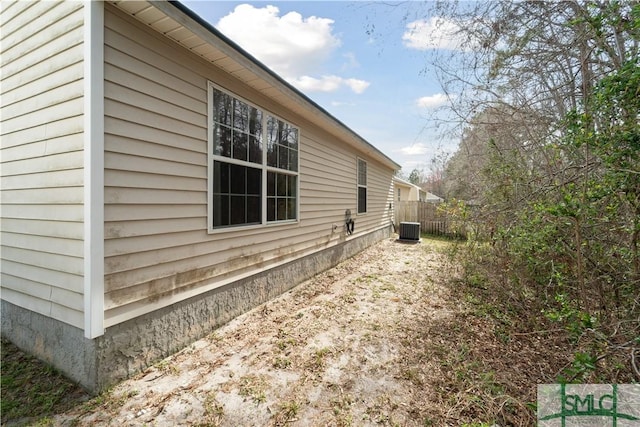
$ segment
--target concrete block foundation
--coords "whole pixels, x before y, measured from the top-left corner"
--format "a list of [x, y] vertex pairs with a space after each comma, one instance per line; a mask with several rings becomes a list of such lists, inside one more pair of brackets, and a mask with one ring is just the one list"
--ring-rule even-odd
[[369, 246], [391, 235], [391, 229], [387, 227], [274, 268], [256, 274], [223, 287], [216, 289], [108, 328], [103, 335], [94, 339], [86, 339], [82, 330], [1, 300], [1, 336], [10, 340], [23, 350], [52, 365], [91, 392], [97, 393], [120, 381], [145, 369], [157, 361], [174, 353], [206, 335], [235, 317], [291, 289], [302, 282], [352, 256]]

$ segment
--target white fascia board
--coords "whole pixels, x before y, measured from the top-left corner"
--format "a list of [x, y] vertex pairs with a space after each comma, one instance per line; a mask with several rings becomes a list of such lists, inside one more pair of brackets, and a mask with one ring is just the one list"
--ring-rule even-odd
[[92, 339], [104, 334], [104, 5], [102, 1], [84, 1], [84, 334], [86, 338]]

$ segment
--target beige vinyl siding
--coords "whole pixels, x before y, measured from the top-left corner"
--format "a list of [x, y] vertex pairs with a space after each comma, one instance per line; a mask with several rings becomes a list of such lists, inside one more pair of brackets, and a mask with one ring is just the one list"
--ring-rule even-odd
[[2, 67], [1, 146], [1, 216], [0, 237], [2, 254], [0, 283], [4, 300], [81, 328], [83, 324], [83, 49], [83, 4], [79, 2], [19, 2], [3, 2], [0, 15]]
[[[367, 157], [264, 96], [243, 85], [227, 74], [107, 4], [105, 8], [105, 287], [106, 327], [288, 261], [343, 242], [348, 237], [342, 232], [345, 210], [356, 211], [356, 158]], [[299, 223], [271, 224], [256, 228], [237, 228], [208, 234], [207, 225], [207, 80], [212, 82], [299, 127], [301, 134], [300, 148]], [[387, 208], [392, 196], [392, 171], [370, 160], [369, 213], [356, 217], [356, 235], [390, 225], [391, 220]], [[333, 224], [339, 225], [339, 230], [333, 233]], [[375, 202], [373, 197], [380, 197], [385, 201]]]

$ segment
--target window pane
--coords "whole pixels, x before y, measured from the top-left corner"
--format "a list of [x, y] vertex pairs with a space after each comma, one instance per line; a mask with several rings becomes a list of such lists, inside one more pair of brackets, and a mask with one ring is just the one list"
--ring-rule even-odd
[[260, 140], [257, 136], [249, 135], [249, 162], [261, 164], [262, 162], [262, 149]]
[[359, 187], [358, 190], [358, 213], [366, 213], [367, 209], [367, 189], [364, 187]]
[[234, 128], [238, 129], [244, 132], [249, 132], [249, 106], [245, 103], [237, 99], [234, 99], [234, 114], [233, 118]]
[[246, 185], [247, 185], [246, 194], [251, 195], [261, 195], [262, 185], [261, 183], [262, 179], [262, 170], [255, 168], [246, 168], [247, 172]]
[[280, 198], [278, 199], [277, 200], [277, 220], [285, 220], [287, 219], [286, 210], [286, 199]]
[[278, 121], [278, 138], [277, 143], [280, 145], [285, 145], [286, 147], [287, 141], [287, 130], [286, 126], [282, 121]]
[[267, 172], [267, 196], [275, 196], [276, 194], [276, 174], [273, 172]]
[[366, 186], [367, 184], [367, 166], [366, 162], [362, 160], [358, 160], [358, 185], [361, 185]]
[[288, 139], [288, 144], [287, 144], [289, 147], [297, 150], [298, 144], [298, 129], [291, 127], [289, 128]]
[[267, 119], [267, 137], [268, 143], [272, 144], [276, 144], [277, 143], [278, 127], [278, 120], [268, 115]]
[[214, 89], [213, 98], [213, 118], [214, 122], [215, 122], [231, 126], [232, 122], [232, 97], [218, 90]]
[[276, 142], [274, 126], [274, 122], [270, 118], [269, 123], [270, 130], [267, 139], [267, 166], [277, 167], [277, 162], [278, 146]]
[[279, 221], [297, 219], [297, 176], [272, 172], [268, 172], [269, 194], [267, 201], [267, 221]]
[[267, 149], [267, 165], [272, 167], [276, 167], [279, 165], [277, 164], [278, 158], [278, 145], [269, 145]]
[[267, 166], [276, 167], [282, 169], [296, 171], [298, 170], [298, 160], [297, 156], [298, 138], [299, 133], [298, 129], [280, 120], [269, 116], [267, 120]]
[[290, 130], [290, 126], [282, 121], [278, 121], [279, 131], [280, 129], [279, 135], [279, 139], [278, 143], [285, 146], [288, 146], [289, 134]]
[[287, 212], [288, 212], [287, 219], [296, 219], [296, 199], [291, 197], [288, 201]]
[[245, 196], [230, 196], [230, 225], [246, 224], [246, 209]]
[[287, 182], [288, 180], [286, 175], [280, 174], [276, 174], [277, 178], [277, 196], [282, 196], [282, 197], [287, 195]]
[[279, 146], [278, 149], [279, 153], [279, 157], [278, 168], [288, 170], [289, 168], [288, 157], [289, 153], [289, 149], [283, 146]]
[[233, 158], [241, 160], [247, 160], [247, 156], [248, 140], [247, 142], [248, 135], [237, 130], [233, 130]]
[[229, 192], [229, 164], [221, 162], [214, 162], [213, 187], [213, 193], [219, 193], [224, 194]]
[[249, 132], [251, 135], [262, 136], [262, 111], [253, 107], [249, 107], [249, 114], [250, 118], [249, 125]]
[[224, 195], [213, 195], [213, 213], [213, 226], [216, 227], [229, 226], [229, 197]]
[[297, 171], [298, 169], [298, 151], [296, 150], [290, 149], [289, 152], [289, 167], [288, 169], [292, 171]]
[[272, 222], [270, 221], [275, 221], [276, 216], [275, 215], [275, 198], [271, 197], [267, 199], [267, 221]]
[[230, 157], [231, 153], [231, 129], [225, 126], [219, 125], [215, 125], [213, 132], [214, 154], [227, 157]]
[[247, 223], [259, 223], [262, 221], [261, 206], [261, 199], [260, 194], [256, 196], [247, 196], [247, 220], [246, 218]]
[[297, 194], [297, 184], [296, 186], [297, 177], [292, 175], [287, 177], [288, 181], [288, 187], [287, 196], [291, 197], [295, 197]]
[[241, 166], [237, 165], [230, 165], [230, 174], [231, 194], [242, 195], [246, 194], [246, 167]]
[[233, 225], [254, 224], [262, 222], [262, 169], [214, 161], [212, 206], [213, 224], [214, 228]]

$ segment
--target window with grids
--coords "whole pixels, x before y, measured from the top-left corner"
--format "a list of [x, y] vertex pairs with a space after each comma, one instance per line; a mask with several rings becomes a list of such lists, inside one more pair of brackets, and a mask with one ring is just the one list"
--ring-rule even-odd
[[209, 181], [210, 194], [209, 201], [209, 229], [218, 229], [297, 220], [298, 204], [298, 164], [299, 132], [297, 128], [209, 83], [208, 91], [209, 101]]
[[357, 182], [358, 186], [357, 193], [357, 201], [358, 213], [367, 213], [367, 163], [361, 159], [357, 159]]

